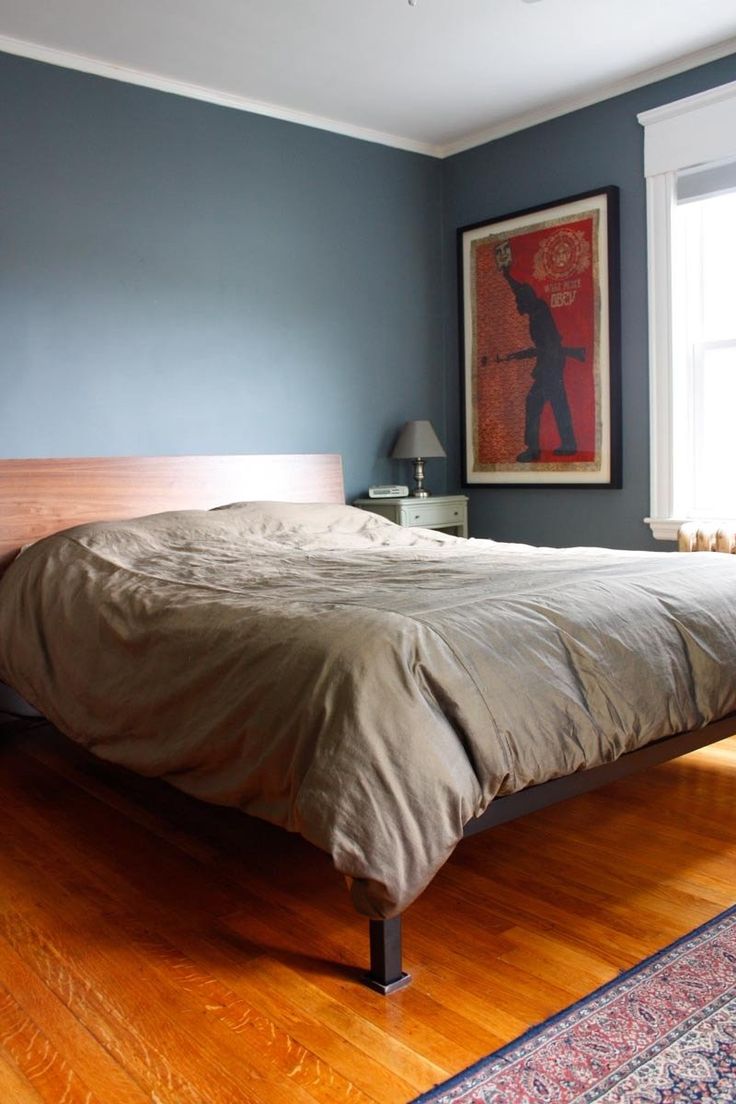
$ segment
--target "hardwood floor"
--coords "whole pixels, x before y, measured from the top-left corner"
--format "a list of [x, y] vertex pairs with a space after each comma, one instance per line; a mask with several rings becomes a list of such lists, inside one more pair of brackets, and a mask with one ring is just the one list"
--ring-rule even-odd
[[131, 776], [90, 758], [46, 727], [0, 737], [0, 1101], [7, 1104], [311, 1104], [315, 1101], [402, 1104], [733, 903], [736, 850], [736, 738], [466, 841], [405, 918], [405, 952], [413, 986], [385, 1000], [356, 983], [366, 955], [366, 932], [328, 858], [298, 838], [229, 810], [203, 806], [160, 783]]

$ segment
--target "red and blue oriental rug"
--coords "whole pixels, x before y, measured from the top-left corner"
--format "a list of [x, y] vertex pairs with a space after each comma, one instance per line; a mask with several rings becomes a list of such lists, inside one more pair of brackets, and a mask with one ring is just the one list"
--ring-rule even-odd
[[449, 1081], [418, 1098], [415, 1104], [693, 1104], [734, 1104], [736, 1100], [736, 906], [614, 980]]

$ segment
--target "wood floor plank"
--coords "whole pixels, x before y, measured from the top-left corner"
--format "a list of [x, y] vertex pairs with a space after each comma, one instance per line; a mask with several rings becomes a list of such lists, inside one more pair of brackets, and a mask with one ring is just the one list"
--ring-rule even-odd
[[0, 1044], [0, 1100], [14, 1104], [43, 1104], [43, 1099], [34, 1088], [27, 1078], [23, 1075], [6, 1050]]
[[48, 1037], [8, 990], [0, 982], [0, 1044], [13, 1060], [17, 1068], [42, 1099], [50, 1104], [106, 1104], [82, 1080], [63, 1055], [53, 1045]]
[[[77, 933], [92, 930], [98, 925], [98, 910], [102, 910], [103, 918], [113, 923], [119, 939], [124, 938], [127, 954], [126, 969], [146, 969], [148, 983], [154, 987], [172, 1015], [176, 1010], [178, 1023], [183, 1026], [191, 1020], [192, 1004], [201, 1013], [218, 1020], [248, 1045], [248, 1060], [233, 1053], [233, 1069], [241, 1063], [246, 1068], [254, 1064], [266, 1080], [269, 1063], [273, 1057], [275, 1073], [286, 1083], [295, 1080], [309, 1088], [314, 1082], [320, 1085], [321, 1098], [362, 1101], [362, 1093], [332, 1066], [325, 1063], [217, 979], [210, 970], [199, 968], [170, 942], [145, 929], [129, 910], [120, 907], [107, 892], [116, 885], [114, 877], [95, 884], [84, 854], [72, 852], [84, 872], [75, 872], [61, 853], [46, 855], [52, 862], [58, 912], [53, 924], [58, 940], [64, 935], [66, 952], [82, 953], [73, 943]], [[22, 899], [23, 889], [17, 890], [18, 870], [22, 864], [26, 866], [28, 889], [41, 877], [44, 864], [34, 840], [23, 860], [18, 853], [23, 847], [23, 836], [13, 832], [12, 816], [8, 822], [5, 853], [0, 859], [0, 870], [9, 857], [13, 859], [16, 873], [15, 900]], [[112, 983], [117, 979], [113, 962], [101, 961], [97, 971]], [[219, 1065], [225, 1065], [227, 1046], [220, 1038], [218, 1053]], [[43, 913], [34, 913], [36, 928], [43, 925]], [[27, 834], [34, 814], [29, 811], [24, 830]], [[94, 897], [95, 907], [85, 909], [83, 901]], [[71, 910], [73, 924], [60, 918]], [[182, 993], [197, 997], [196, 1001], [180, 999]], [[76, 903], [75, 890], [87, 890]], [[19, 925], [16, 917], [10, 925], [16, 934]], [[92, 955], [86, 955], [86, 968], [90, 971]], [[146, 908], [146, 896], [140, 896], [140, 907]], [[6, 888], [12, 885], [11, 876], [5, 875]], [[241, 958], [238, 964], [241, 971], [248, 964]], [[407, 1059], [417, 1062], [416, 1056], [407, 1051]], [[403, 1087], [410, 1093], [412, 1083], [404, 1082]], [[12, 798], [5, 808], [9, 814], [13, 806]], [[126, 975], [124, 971], [118, 981], [124, 985]], [[119, 995], [125, 991], [120, 984], [116, 988]], [[376, 1065], [372, 1075], [382, 1072]]]
[[736, 856], [736, 738], [464, 842], [405, 919], [405, 947], [414, 985], [387, 1001], [357, 985], [358, 967], [365, 959], [366, 933], [327, 857], [300, 840], [229, 810], [208, 808], [153, 780], [132, 777], [77, 750], [48, 728], [0, 742], [0, 797], [4, 811], [4, 844], [0, 851], [0, 1103], [93, 1104], [308, 1104], [399, 1104], [458, 1070], [732, 903]]
[[[306, 1061], [310, 1056], [284, 1033], [271, 1032], [263, 1017], [213, 983], [212, 979], [176, 954], [170, 947], [152, 936], [142, 938], [135, 929], [119, 932], [126, 938], [123, 964], [104, 950], [90, 950], [88, 934], [97, 918], [79, 908], [71, 925], [55, 917], [50, 925], [43, 910], [26, 905], [23, 915], [10, 911], [0, 915], [0, 933], [58, 996], [62, 995], [83, 1023], [99, 1035], [102, 1017], [127, 1035], [127, 1048], [134, 1047], [142, 1064], [153, 1072], [160, 1083], [163, 1070], [170, 1081], [174, 1069], [190, 1082], [190, 1094], [206, 1099], [211, 1087], [200, 1083], [201, 1071], [216, 1067], [218, 1099], [225, 1101], [307, 1101], [312, 1099], [301, 1087], [302, 1082], [318, 1084], [328, 1100], [360, 1099], [350, 1086], [340, 1088], [341, 1079], [331, 1069]], [[160, 1012], [155, 1006], [141, 1008], [141, 975], [156, 994]], [[188, 1090], [175, 1084], [173, 1100]], [[103, 994], [102, 985], [109, 986], [115, 998]], [[281, 1061], [271, 1062], [275, 1049]]]
[[[202, 1094], [181, 1074], [140, 1022], [130, 1027], [124, 1007], [117, 1001], [118, 993], [98, 989], [86, 971], [77, 972], [73, 962], [69, 962], [63, 946], [59, 949], [51, 945], [18, 914], [0, 914], [0, 931], [19, 956], [66, 1005], [70, 1010], [135, 1079], [149, 1088], [152, 1095], [168, 1104], [201, 1104]], [[233, 1101], [233, 1094], [223, 1089], [222, 1100]], [[249, 1098], [242, 1094], [241, 1103]], [[156, 1023], [151, 1026], [157, 1031]]]
[[[342, 1006], [341, 1023], [325, 1012], [323, 999], [315, 999], [312, 986], [297, 972], [265, 957], [255, 962], [246, 974], [236, 962], [226, 963], [221, 945], [209, 947], [208, 962], [218, 977], [225, 978], [235, 991], [253, 1004], [261, 1007], [273, 1022], [280, 1026], [354, 1086], [356, 1100], [364, 1094], [379, 1104], [390, 1104], [397, 1100], [407, 1100], [416, 1093], [416, 1085], [396, 1073], [383, 1062], [384, 1038], [382, 1032], [371, 1048], [364, 1047], [365, 1030], [355, 1030], [355, 1018], [346, 1006]], [[451, 1060], [441, 1064], [442, 1069], [462, 1067], [471, 1060], [456, 1052]]]
[[[237, 893], [250, 902], [246, 905], [241, 903], [232, 915], [243, 915], [248, 918], [249, 930], [242, 942], [242, 948], [269, 945], [274, 949], [273, 931], [284, 918], [272, 901], [262, 898], [255, 898], [243, 885]], [[290, 941], [293, 947], [294, 924], [297, 924], [298, 945], [307, 947], [312, 943], [322, 944], [322, 953], [327, 949], [343, 960], [350, 957], [350, 950], [325, 940], [324, 932], [331, 919], [329, 910], [324, 913], [314, 912], [303, 905], [298, 916], [290, 917], [286, 930], [288, 934], [284, 951], [288, 956]], [[138, 850], [143, 861], [132, 876], [139, 887], [138, 891], [129, 883], [123, 890], [129, 895], [134, 891], [139, 908], [147, 908], [155, 899], [155, 890], [167, 889], [155, 872], [151, 876], [151, 865], [146, 861], [149, 856], [154, 863], [154, 857]], [[89, 871], [95, 864], [94, 847], [76, 851], [78, 843], [87, 844], [87, 834], [78, 832], [76, 820], [70, 827], [80, 840], [65, 839], [64, 847], [67, 853], [76, 857], [78, 864]], [[379, 1021], [384, 1003], [366, 990], [355, 987], [356, 971], [352, 971], [349, 989], [362, 1004], [360, 1014], [378, 1015]], [[348, 909], [354, 948], [353, 959], [359, 961], [365, 952], [365, 925]], [[448, 1041], [440, 1037], [438, 1032], [417, 1024], [422, 1030], [428, 1049], [444, 1051]], [[33, 780], [35, 792], [49, 797], [41, 779], [25, 772], [24, 778]], [[492, 1048], [500, 1038], [485, 1030], [480, 1047]], [[27, 809], [25, 819], [25, 830], [33, 830], [33, 821], [38, 819], [38, 813]], [[57, 830], [69, 823], [69, 811], [63, 808], [57, 817]], [[439, 1076], [444, 1070], [434, 1062], [425, 1062], [424, 1067], [427, 1072]], [[463, 1020], [464, 1034], [472, 1039], [474, 1026], [467, 1020]], [[114, 834], [108, 822], [108, 836], [106, 847], [114, 845]], [[516, 1026], [521, 1022], [506, 1016], [505, 1027]], [[75, 802], [76, 816], [83, 816], [83, 805]], [[11, 801], [7, 811], [19, 815], [17, 807]], [[111, 880], [108, 866], [104, 880], [109, 888]], [[213, 873], [215, 856], [207, 866], [208, 873]], [[391, 1048], [382, 1058], [388, 1064], [391, 1058]], [[173, 866], [177, 882], [183, 876]], [[272, 885], [268, 887], [272, 897], [278, 893]], [[89, 823], [92, 812], [88, 810], [84, 823]], [[232, 926], [229, 919], [223, 917], [223, 923]], [[63, 865], [62, 857], [58, 856], [56, 862]], [[413, 1001], [413, 991], [407, 998]], [[337, 887], [342, 895], [342, 887]]]
[[[151, 1096], [126, 1074], [115, 1060], [82, 1025], [66, 1006], [15, 953], [4, 939], [0, 939], [0, 976], [4, 985], [24, 1012], [42, 1024], [50, 1045], [59, 1053], [64, 1055], [84, 1083], [94, 1087], [104, 1100], [104, 1104], [147, 1104]], [[12, 1097], [0, 1097], [4, 1100], [14, 1100]]]

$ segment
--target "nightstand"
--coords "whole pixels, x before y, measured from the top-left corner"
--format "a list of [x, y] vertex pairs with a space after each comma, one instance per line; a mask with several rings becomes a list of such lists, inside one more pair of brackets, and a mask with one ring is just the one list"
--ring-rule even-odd
[[468, 537], [467, 514], [467, 497], [462, 495], [439, 495], [425, 498], [408, 497], [389, 499], [378, 499], [362, 498], [354, 501], [353, 505], [361, 509], [378, 514], [404, 527], [420, 527], [450, 531], [461, 537]]

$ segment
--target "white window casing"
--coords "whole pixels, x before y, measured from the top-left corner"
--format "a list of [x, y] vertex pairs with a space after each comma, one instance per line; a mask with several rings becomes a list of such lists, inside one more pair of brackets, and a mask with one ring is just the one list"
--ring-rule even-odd
[[736, 81], [726, 85], [639, 114], [638, 119], [645, 131], [644, 154], [647, 191], [650, 393], [651, 493], [649, 524], [656, 539], [676, 540], [679, 527], [686, 518], [678, 508], [677, 489], [684, 480], [678, 480], [678, 463], [689, 462], [690, 449], [675, 446], [675, 426], [681, 430], [687, 419], [677, 417], [687, 399], [676, 389], [681, 386], [676, 373], [677, 330], [683, 323], [675, 300], [676, 288], [673, 271], [681, 244], [673, 236], [673, 213], [677, 197], [678, 175], [697, 166], [712, 167], [711, 179], [718, 181], [720, 167], [736, 160]]

